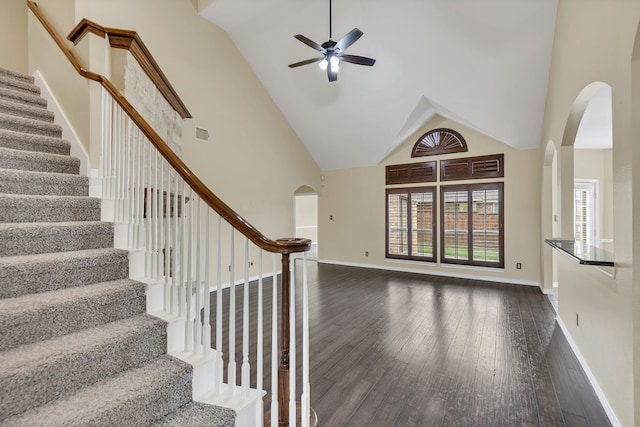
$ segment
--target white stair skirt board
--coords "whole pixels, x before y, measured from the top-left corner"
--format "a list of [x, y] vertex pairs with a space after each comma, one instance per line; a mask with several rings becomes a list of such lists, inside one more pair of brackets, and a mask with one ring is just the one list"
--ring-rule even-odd
[[590, 369], [579, 348], [573, 339], [568, 329], [560, 317], [556, 315], [556, 320], [578, 360], [603, 407], [613, 427], [621, 427], [621, 424], [606, 397], [604, 393]]
[[89, 164], [89, 157], [85, 149], [81, 144], [77, 135], [52, 92], [39, 70], [33, 74], [36, 85], [41, 88], [40, 96], [47, 100], [47, 109], [55, 113], [54, 122], [62, 127], [62, 139], [66, 139], [71, 145], [70, 156], [80, 159], [80, 176], [87, 176]]
[[233, 389], [233, 393], [225, 392], [217, 394], [212, 394], [197, 398], [194, 395], [194, 401], [205, 403], [232, 409], [236, 412], [237, 416], [235, 422], [235, 427], [252, 427], [256, 425], [256, 412], [261, 406], [258, 405], [262, 400], [266, 392], [254, 389], [249, 389], [249, 396], [245, 400], [241, 396], [242, 392], [241, 387], [237, 386]]

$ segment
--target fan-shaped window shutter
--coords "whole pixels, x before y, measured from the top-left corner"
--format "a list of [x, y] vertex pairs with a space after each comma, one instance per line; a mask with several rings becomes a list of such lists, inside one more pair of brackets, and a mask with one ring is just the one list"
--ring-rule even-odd
[[467, 152], [468, 150], [466, 142], [460, 133], [448, 128], [438, 128], [430, 131], [421, 136], [413, 147], [411, 157], [418, 157], [462, 152]]

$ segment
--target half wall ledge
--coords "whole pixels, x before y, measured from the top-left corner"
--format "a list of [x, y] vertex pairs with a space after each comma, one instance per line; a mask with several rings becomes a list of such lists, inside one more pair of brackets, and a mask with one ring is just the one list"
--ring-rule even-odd
[[554, 238], [544, 239], [544, 242], [561, 252], [569, 256], [580, 264], [587, 265], [605, 267], [615, 267], [614, 256], [612, 253], [597, 247], [566, 239]]

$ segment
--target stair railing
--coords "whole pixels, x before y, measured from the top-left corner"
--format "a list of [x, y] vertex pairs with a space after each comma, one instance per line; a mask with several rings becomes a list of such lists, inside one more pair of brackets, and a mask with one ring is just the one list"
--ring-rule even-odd
[[[268, 239], [221, 200], [194, 174], [105, 76], [86, 70], [34, 1], [27, 0], [27, 5], [81, 76], [101, 84], [103, 117], [100, 171], [103, 199], [111, 200], [114, 222], [127, 230], [122, 246], [131, 250], [132, 277], [149, 283], [149, 298], [172, 328], [177, 329], [178, 342], [168, 342], [170, 353], [204, 368], [194, 375], [194, 397], [208, 399], [206, 393], [231, 399], [258, 399], [254, 425], [297, 425], [316, 425], [316, 415], [310, 407], [308, 294], [306, 252], [311, 247], [308, 239]], [[270, 414], [263, 417], [262, 398], [264, 366], [268, 366], [264, 356], [264, 287], [271, 281], [271, 393]], [[296, 278], [289, 255], [303, 252], [302, 275], [303, 327], [295, 327]], [[296, 401], [296, 329], [302, 329], [302, 389], [299, 405]], [[145, 47], [134, 32], [104, 28], [83, 19], [95, 34], [124, 34], [134, 39], [137, 46]], [[279, 294], [277, 284], [278, 256], [280, 256], [281, 290]], [[242, 302], [236, 302], [238, 284], [242, 285]], [[185, 106], [179, 101], [182, 109], [181, 117], [189, 117]], [[215, 291], [215, 305], [210, 305], [210, 291]], [[265, 263], [271, 259], [271, 271], [264, 272]], [[228, 305], [223, 307], [224, 297], [228, 285]], [[257, 307], [256, 319], [251, 319], [252, 307]], [[252, 359], [256, 361], [255, 376], [251, 366]], [[242, 279], [236, 280], [237, 270], [242, 272]], [[250, 275], [255, 262], [258, 270]], [[255, 329], [255, 341], [249, 338]]]

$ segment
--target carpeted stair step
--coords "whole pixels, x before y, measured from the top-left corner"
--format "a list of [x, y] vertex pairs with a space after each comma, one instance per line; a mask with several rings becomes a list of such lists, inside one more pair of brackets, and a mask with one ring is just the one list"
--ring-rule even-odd
[[163, 356], [149, 364], [98, 383], [64, 399], [34, 409], [28, 412], [0, 423], [3, 427], [34, 426], [61, 427], [77, 427], [84, 426], [101, 427], [124, 426], [147, 426], [191, 401], [191, 385], [192, 371], [189, 365], [170, 356]]
[[4, 76], [6, 78], [10, 78], [16, 80], [20, 80], [26, 83], [33, 84], [34, 82], [34, 77], [26, 75], [23, 74], [15, 71], [2, 68], [0, 68], [0, 76]]
[[13, 100], [0, 99], [0, 113], [3, 113], [25, 118], [29, 118], [42, 121], [50, 122], [54, 122], [54, 113], [48, 110], [38, 107], [31, 106], [26, 104], [17, 102]]
[[18, 132], [4, 129], [0, 129], [0, 147], [26, 151], [39, 152], [63, 155], [70, 155], [70, 143], [59, 138]]
[[197, 426], [222, 427], [231, 427], [235, 426], [235, 422], [236, 414], [232, 409], [220, 407], [203, 403], [195, 402], [190, 402], [167, 416], [161, 420], [153, 424], [154, 427], [174, 427]]
[[67, 196], [22, 195], [10, 194], [0, 194], [0, 222], [57, 222], [80, 221], [100, 221], [100, 200], [96, 198]]
[[10, 88], [0, 86], [0, 99], [14, 100], [12, 101], [39, 107], [43, 109], [47, 107], [47, 101], [43, 98], [38, 95], [21, 91], [14, 90]]
[[32, 83], [27, 82], [22, 79], [16, 79], [15, 77], [4, 74], [0, 74], [0, 87], [10, 89], [16, 91], [23, 92], [34, 95], [39, 96], [41, 92], [39, 87]]
[[24, 295], [44, 292], [127, 278], [128, 274], [128, 251], [116, 249], [93, 249], [91, 250], [7, 257], [0, 258], [0, 298], [11, 298]]
[[60, 252], [66, 252], [90, 249], [113, 248], [113, 224], [104, 222], [89, 221], [87, 222], [38, 223], [0, 223], [0, 257]]
[[44, 172], [75, 174], [79, 174], [80, 166], [80, 160], [71, 156], [55, 154], [26, 151], [0, 147], [0, 168]]
[[128, 279], [123, 279], [44, 293], [25, 295], [20, 297], [0, 299], [0, 351], [4, 351], [18, 346], [65, 335], [71, 333], [144, 313], [146, 309], [145, 284]]
[[[0, 353], [0, 419], [13, 416], [60, 398], [71, 395], [81, 389], [131, 369], [140, 367], [164, 354], [166, 350], [166, 323], [162, 320], [146, 314], [142, 314], [63, 336], [22, 346]], [[51, 425], [42, 421], [31, 425]], [[102, 396], [106, 401], [113, 396]]]
[[43, 121], [26, 118], [18, 117], [10, 114], [0, 113], [0, 128], [13, 131], [33, 134], [57, 138], [61, 138], [62, 132], [62, 127], [56, 124]]
[[87, 177], [76, 175], [47, 173], [27, 171], [0, 169], [0, 194], [7, 194], [67, 196], [85, 197], [88, 195], [89, 181]]

